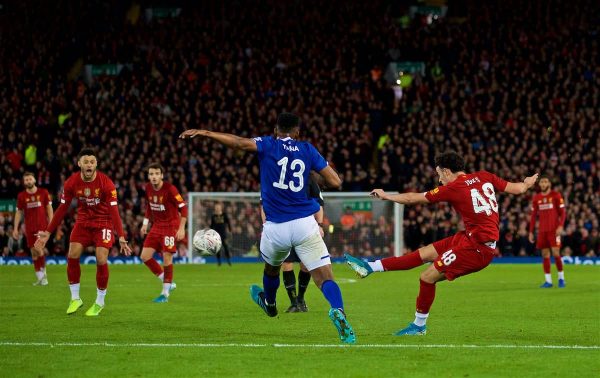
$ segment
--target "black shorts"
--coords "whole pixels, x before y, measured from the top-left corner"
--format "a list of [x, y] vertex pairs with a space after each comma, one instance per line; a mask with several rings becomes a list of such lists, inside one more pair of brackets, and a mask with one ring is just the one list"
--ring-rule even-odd
[[295, 262], [300, 263], [301, 261], [298, 256], [295, 250], [296, 249], [292, 247], [289, 255], [284, 261], [284, 262], [289, 263], [293, 263]]

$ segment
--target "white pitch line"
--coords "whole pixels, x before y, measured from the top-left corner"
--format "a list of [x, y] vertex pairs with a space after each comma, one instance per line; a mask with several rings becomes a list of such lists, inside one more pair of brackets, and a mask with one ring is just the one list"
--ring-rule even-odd
[[595, 350], [600, 349], [600, 345], [524, 345], [502, 344], [483, 345], [463, 344], [357, 344], [353, 345], [343, 344], [265, 344], [243, 343], [226, 343], [222, 344], [214, 343], [135, 343], [87, 342], [21, 342], [1, 341], [0, 346], [24, 346], [59, 347], [84, 347], [91, 346], [95, 347], [124, 348], [136, 347], [157, 348], [170, 348], [174, 347], [183, 348], [222, 348], [226, 347], [239, 348], [262, 348], [266, 347], [283, 348], [363, 348], [384, 349], [388, 348], [415, 349], [431, 348], [450, 349], [551, 349], [567, 350], [569, 349], [584, 350]]

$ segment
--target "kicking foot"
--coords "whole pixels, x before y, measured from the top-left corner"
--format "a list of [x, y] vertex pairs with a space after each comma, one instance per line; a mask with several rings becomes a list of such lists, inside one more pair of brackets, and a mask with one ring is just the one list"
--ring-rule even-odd
[[374, 271], [371, 268], [368, 263], [360, 259], [354, 257], [347, 253], [344, 253], [344, 257], [347, 263], [350, 267], [356, 274], [360, 278], [365, 278]]
[[396, 336], [413, 335], [421, 336], [426, 334], [426, 325], [422, 326], [418, 326], [413, 323], [410, 323], [407, 327], [395, 333]]

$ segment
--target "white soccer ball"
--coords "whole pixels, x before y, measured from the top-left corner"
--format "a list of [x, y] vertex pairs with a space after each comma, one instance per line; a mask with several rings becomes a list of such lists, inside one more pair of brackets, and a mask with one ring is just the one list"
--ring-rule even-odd
[[198, 252], [205, 255], [216, 255], [220, 250], [222, 245], [222, 241], [220, 236], [215, 230], [211, 229], [204, 229], [196, 232], [193, 238], [193, 246], [196, 250]]

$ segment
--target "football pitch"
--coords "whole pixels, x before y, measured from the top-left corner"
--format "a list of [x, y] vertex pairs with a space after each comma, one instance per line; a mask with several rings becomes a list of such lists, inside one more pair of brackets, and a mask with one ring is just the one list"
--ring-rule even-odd
[[212, 265], [175, 265], [174, 274], [178, 287], [167, 304], [155, 304], [150, 301], [160, 293], [160, 284], [143, 265], [111, 266], [106, 307], [98, 318], [85, 317], [84, 312], [95, 300], [95, 266], [82, 265], [81, 295], [85, 305], [74, 315], [65, 315], [69, 297], [65, 266], [48, 266], [49, 287], [32, 287], [34, 276], [32, 266], [0, 266], [0, 376], [12, 377], [161, 376], [185, 377], [234, 376], [455, 377], [503, 376], [508, 377], [585, 377], [598, 376], [600, 369], [600, 268], [595, 266], [566, 266], [567, 289], [538, 289], [543, 277], [541, 265], [492, 265], [483, 271], [454, 281], [439, 283], [428, 326], [428, 335], [420, 337], [398, 337], [391, 335], [413, 320], [419, 270], [378, 274], [359, 281], [345, 265], [335, 264], [334, 270], [344, 296], [346, 311], [357, 335], [357, 345], [342, 345], [327, 315], [328, 304], [312, 282], [307, 292], [308, 313], [283, 313], [289, 302], [283, 286], [278, 291], [279, 316], [270, 319], [249, 299], [249, 285], [262, 282], [262, 265], [243, 264], [219, 267]]

